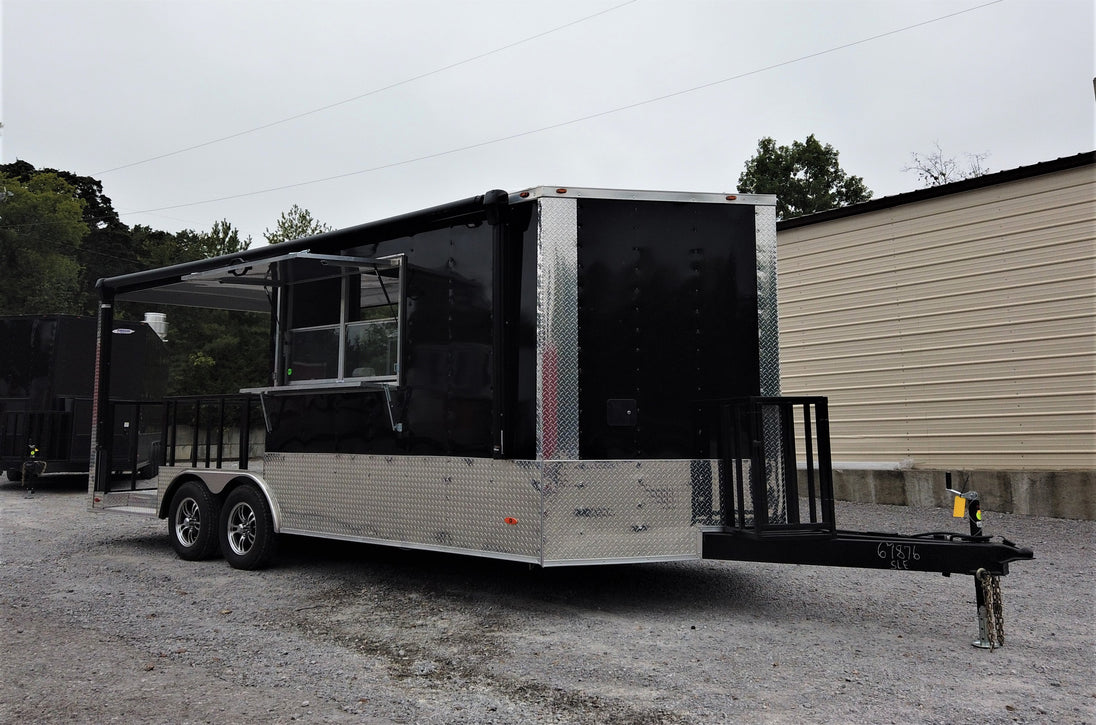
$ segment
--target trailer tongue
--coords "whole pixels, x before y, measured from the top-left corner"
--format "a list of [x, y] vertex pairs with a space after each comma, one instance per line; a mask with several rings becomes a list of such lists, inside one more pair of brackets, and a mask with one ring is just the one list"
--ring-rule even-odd
[[912, 535], [840, 530], [835, 521], [827, 401], [821, 397], [755, 397], [736, 400], [704, 403], [697, 407], [696, 426], [702, 443], [719, 462], [719, 483], [701, 478], [698, 497], [702, 507], [712, 501], [712, 508], [698, 512], [712, 524], [702, 532], [702, 557], [712, 559], [931, 572], [974, 575], [979, 636], [972, 644], [991, 649], [1004, 643], [1003, 619], [999, 577], [1007, 574], [1010, 562], [1033, 559], [1033, 552], [1006, 539], [984, 536], [977, 492], [962, 493], [948, 488], [962, 503], [955, 511], [969, 520], [970, 533], [930, 532]]
[[[1008, 562], [1033, 558], [1032, 552], [1008, 541], [982, 535], [977, 494], [967, 494], [975, 503], [969, 507], [972, 533], [931, 532], [912, 535], [838, 530], [834, 512], [827, 400], [820, 397], [761, 397], [701, 405], [698, 414], [698, 429], [706, 434], [719, 461], [721, 485], [713, 498], [718, 508], [706, 514], [718, 528], [704, 530], [702, 549], [704, 558], [934, 572], [976, 575], [980, 571], [997, 576], [1008, 574]], [[702, 489], [700, 499], [707, 503], [708, 495]]]
[[1007, 539], [936, 532], [913, 535], [835, 530], [831, 532], [792, 531], [770, 534], [758, 534], [748, 531], [733, 530], [722, 532], [705, 532], [703, 544], [703, 557], [713, 559], [932, 572], [939, 572], [946, 575], [957, 574], [1002, 576], [1007, 574], [1009, 562], [1033, 559], [1032, 550], [1018, 547]]
[[[111, 451], [101, 443], [113, 417], [109, 401], [110, 327], [115, 299], [271, 312], [271, 383], [229, 399], [193, 398], [163, 404], [163, 452], [154, 503], [181, 557], [200, 560], [218, 551], [236, 568], [260, 568], [269, 559], [278, 532], [470, 554], [554, 566], [714, 558], [977, 574], [990, 583], [1031, 551], [984, 537], [932, 533], [916, 536], [846, 532], [835, 527], [826, 399], [780, 397], [774, 197], [539, 187], [512, 194], [499, 191], [396, 218], [219, 258], [102, 280], [92, 509], [133, 508], [142, 497], [135, 479], [124, 492], [109, 477]], [[260, 456], [250, 457], [248, 440], [262, 440]]]

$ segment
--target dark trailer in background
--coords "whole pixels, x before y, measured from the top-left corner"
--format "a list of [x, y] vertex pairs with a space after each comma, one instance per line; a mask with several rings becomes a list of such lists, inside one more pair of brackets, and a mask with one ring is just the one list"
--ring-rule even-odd
[[[225, 433], [207, 434], [204, 461], [194, 453], [201, 439], [169, 416], [156, 495], [109, 490], [109, 448], [96, 446], [99, 463], [91, 488], [93, 508], [149, 509], [168, 519], [173, 545], [183, 558], [204, 558], [218, 551], [240, 569], [261, 566], [279, 532], [504, 558], [543, 566], [720, 558], [999, 574], [1031, 552], [980, 537], [850, 535], [834, 526], [825, 399], [779, 397], [775, 197], [539, 187], [512, 194], [499, 191], [391, 219], [209, 260], [101, 280], [101, 331], [109, 330], [115, 299], [270, 312], [273, 367], [268, 385], [247, 391], [267, 433], [262, 457], [211, 455], [209, 443]], [[97, 431], [111, 429], [111, 411], [101, 388]], [[100, 370], [110, 367], [112, 335], [100, 334]], [[189, 457], [175, 444], [193, 440]]]
[[[12, 481], [22, 480], [22, 468], [33, 446], [38, 450], [34, 460], [45, 464], [45, 473], [88, 472], [90, 467], [92, 406], [94, 389], [96, 318], [65, 315], [0, 316], [0, 468]], [[152, 447], [159, 439], [158, 430], [136, 431], [137, 404], [160, 400], [165, 392], [167, 369], [164, 343], [146, 323], [118, 321], [110, 327], [115, 357], [110, 396], [118, 409], [112, 435], [115, 470], [127, 469], [131, 461], [131, 433], [137, 434], [136, 464], [151, 474]]]

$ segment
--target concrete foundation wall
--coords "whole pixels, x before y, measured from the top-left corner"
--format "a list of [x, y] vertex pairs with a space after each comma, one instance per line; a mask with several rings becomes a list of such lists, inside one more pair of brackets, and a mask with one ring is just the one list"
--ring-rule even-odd
[[[973, 470], [952, 472], [952, 487], [961, 491], [976, 490], [980, 495], [983, 509], [988, 513], [999, 512], [1073, 519], [1096, 520], [1096, 471], [1008, 471]], [[953, 497], [945, 491], [946, 472], [941, 470], [903, 469], [834, 469], [834, 498], [855, 502], [951, 508]]]

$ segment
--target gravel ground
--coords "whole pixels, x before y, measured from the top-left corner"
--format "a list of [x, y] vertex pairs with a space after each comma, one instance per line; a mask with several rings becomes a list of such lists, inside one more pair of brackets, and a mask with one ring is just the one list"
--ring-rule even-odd
[[[974, 589], [971, 577], [729, 562], [700, 562], [537, 570], [513, 563], [296, 538], [284, 539], [274, 567], [261, 573], [232, 570], [222, 559], [192, 564], [175, 558], [162, 520], [132, 515], [90, 513], [82, 478], [61, 478], [42, 483], [32, 498], [12, 482], [0, 486], [0, 652], [0, 722], [145, 722], [149, 723], [292, 722], [436, 723], [985, 722], [1096, 723], [1096, 523], [987, 513], [987, 530], [1035, 549], [1036, 561], [1015, 563], [1003, 583], [1007, 640], [1004, 649], [975, 650]], [[839, 503], [841, 528], [892, 531], [965, 530], [947, 510]]]

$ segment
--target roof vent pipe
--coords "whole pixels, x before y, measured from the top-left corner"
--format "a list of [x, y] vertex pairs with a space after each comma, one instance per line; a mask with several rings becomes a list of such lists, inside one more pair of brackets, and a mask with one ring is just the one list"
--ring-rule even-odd
[[167, 342], [167, 323], [166, 314], [162, 313], [144, 313], [144, 321], [158, 336], [162, 341]]

